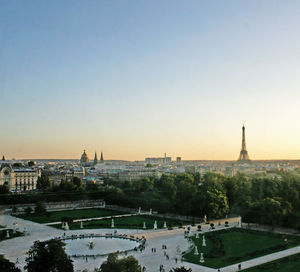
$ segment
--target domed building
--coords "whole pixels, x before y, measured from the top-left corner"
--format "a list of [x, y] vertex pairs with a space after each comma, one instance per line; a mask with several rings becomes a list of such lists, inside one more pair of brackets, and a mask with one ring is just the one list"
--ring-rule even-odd
[[81, 157], [80, 162], [82, 165], [85, 165], [89, 163], [90, 161], [88, 156], [86, 152], [86, 151], [85, 149]]

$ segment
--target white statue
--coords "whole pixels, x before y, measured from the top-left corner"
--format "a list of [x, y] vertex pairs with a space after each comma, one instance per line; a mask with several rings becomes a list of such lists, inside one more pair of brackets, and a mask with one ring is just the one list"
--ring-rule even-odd
[[7, 230], [6, 233], [6, 238], [10, 238], [9, 230]]
[[157, 221], [155, 221], [154, 224], [154, 230], [157, 230]]
[[81, 221], [80, 223], [80, 227], [82, 230], [83, 226], [83, 221]]
[[111, 228], [114, 228], [114, 219], [112, 219], [111, 224]]
[[205, 237], [203, 234], [202, 246], [206, 247], [204, 246], [206, 246], [206, 242]]
[[200, 255], [200, 263], [204, 263], [204, 259], [203, 254], [202, 252]]
[[196, 245], [195, 248], [194, 255], [199, 255], [198, 249]]
[[138, 214], [141, 214], [141, 207], [139, 207]]
[[146, 229], [146, 222], [144, 222], [143, 225], [143, 229]]
[[167, 225], [165, 220], [164, 223], [163, 228], [167, 228]]
[[65, 230], [69, 230], [69, 226], [67, 222], [65, 222], [65, 227], [64, 225]]
[[192, 226], [190, 224], [189, 229], [189, 231], [188, 236], [192, 236]]

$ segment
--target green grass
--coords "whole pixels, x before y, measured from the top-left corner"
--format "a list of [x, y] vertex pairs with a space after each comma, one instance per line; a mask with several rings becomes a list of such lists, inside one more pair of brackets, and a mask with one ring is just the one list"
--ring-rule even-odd
[[96, 208], [94, 209], [84, 209], [72, 210], [58, 211], [50, 212], [48, 217], [45, 215], [33, 214], [35, 213], [29, 214], [21, 214], [16, 216], [18, 217], [27, 220], [33, 221], [39, 223], [46, 223], [62, 221], [61, 220], [62, 217], [70, 217], [73, 219], [78, 219], [91, 218], [108, 216], [125, 214], [124, 212], [105, 209]]
[[298, 254], [287, 257], [274, 261], [261, 265], [248, 269], [242, 271], [249, 272], [299, 272], [300, 268], [300, 254]]
[[17, 237], [22, 235], [22, 233], [17, 231], [16, 234], [15, 232], [14, 234], [12, 229], [8, 229], [9, 231], [10, 237], [8, 238], [6, 237], [7, 231], [8, 230], [4, 230], [0, 231], [0, 241], [1, 241]]
[[[264, 232], [240, 229], [230, 229], [207, 233], [205, 234], [207, 247], [202, 247], [202, 234], [198, 240], [194, 236], [192, 239], [195, 244], [198, 248], [199, 253], [204, 252], [205, 263], [202, 264], [213, 268], [218, 268], [237, 263], [254, 258], [289, 248], [300, 244], [300, 238], [295, 236], [275, 234]], [[200, 264], [200, 255], [194, 255], [194, 249], [193, 251], [184, 255], [185, 260], [194, 263]], [[219, 250], [213, 245], [220, 245]], [[222, 252], [222, 246], [224, 250]]]
[[[155, 219], [157, 222], [158, 228], [163, 228], [164, 222], [165, 220], [168, 227], [172, 226], [173, 227], [183, 225], [189, 222], [176, 220], [160, 218], [161, 217], [147, 216], [132, 216], [126, 217], [114, 218], [114, 224], [115, 228], [124, 229], [143, 229], [143, 224], [145, 221], [147, 229], [153, 229]], [[92, 229], [111, 228], [111, 219], [103, 219], [101, 220], [96, 220], [82, 222], [85, 229]], [[80, 229], [80, 222], [72, 222], [69, 226], [71, 230]], [[53, 225], [54, 227], [61, 228], [61, 224], [57, 225]]]

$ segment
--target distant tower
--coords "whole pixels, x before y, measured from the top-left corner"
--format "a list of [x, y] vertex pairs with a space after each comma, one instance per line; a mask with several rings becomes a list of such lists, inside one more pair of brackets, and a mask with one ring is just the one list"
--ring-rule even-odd
[[101, 153], [100, 162], [103, 163], [104, 161], [103, 154], [102, 150]]
[[242, 131], [242, 146], [239, 157], [238, 161], [250, 161], [250, 159], [246, 148], [245, 133], [245, 128], [243, 124]]
[[3, 154], [2, 161], [5, 161], [5, 156]]
[[98, 163], [97, 152], [95, 152], [94, 160], [93, 165], [96, 165]]

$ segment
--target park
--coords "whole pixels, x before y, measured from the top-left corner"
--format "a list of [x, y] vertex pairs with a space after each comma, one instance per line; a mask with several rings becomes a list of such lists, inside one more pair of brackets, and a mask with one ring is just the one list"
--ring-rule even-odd
[[45, 211], [39, 214], [32, 211], [11, 215], [1, 215], [1, 227], [0, 238], [1, 254], [14, 263], [22, 270], [25, 265], [26, 254], [34, 241], [50, 241], [54, 238], [60, 240], [66, 244], [66, 252], [73, 261], [74, 269], [78, 271], [93, 271], [103, 263], [111, 253], [116, 252], [119, 257], [133, 256], [146, 271], [154, 272], [159, 268], [168, 271], [173, 268], [184, 267], [193, 271], [235, 271], [239, 269], [251, 272], [262, 271], [295, 271], [300, 261], [300, 236], [280, 233], [250, 229], [247, 224], [243, 224], [240, 217], [219, 219], [215, 221], [194, 222], [186, 220], [171, 218], [153, 211], [144, 211], [139, 208], [130, 212], [103, 207], [99, 208], [74, 209], [55, 211]]

